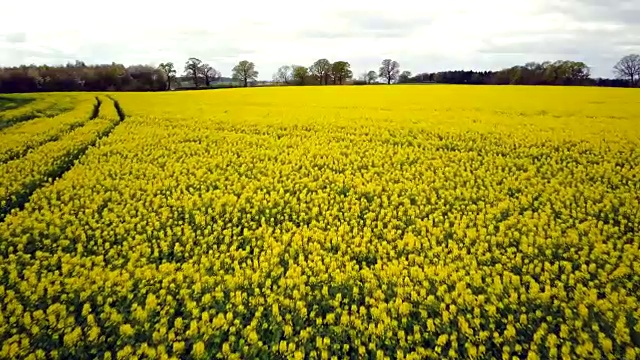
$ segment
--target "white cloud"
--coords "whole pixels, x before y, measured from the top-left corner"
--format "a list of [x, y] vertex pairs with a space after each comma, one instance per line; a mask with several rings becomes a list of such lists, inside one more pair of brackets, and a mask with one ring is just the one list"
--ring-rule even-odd
[[315, 59], [326, 57], [331, 60], [344, 59], [350, 61], [356, 74], [376, 67], [386, 56], [398, 60], [403, 68], [414, 72], [450, 69], [494, 69], [534, 60], [576, 59], [592, 64], [595, 76], [611, 76], [610, 69], [618, 58], [629, 52], [640, 52], [640, 2], [635, 0], [612, 3], [607, 0], [548, 0], [536, 1], [488, 0], [481, 2], [470, 0], [450, 0], [445, 2], [337, 0], [326, 0], [320, 3], [290, 0], [229, 2], [194, 0], [177, 7], [172, 3], [129, 0], [113, 0], [98, 6], [77, 0], [46, 1], [33, 0], [28, 7], [18, 2], [3, 4], [3, 20], [0, 24], [0, 64], [5, 66], [27, 63], [62, 63], [78, 59], [90, 63], [120, 62], [125, 64], [173, 62], [180, 66], [190, 56], [199, 57], [228, 75], [235, 62], [245, 58], [255, 62], [262, 78], [269, 79], [278, 66], [284, 64], [310, 65]]

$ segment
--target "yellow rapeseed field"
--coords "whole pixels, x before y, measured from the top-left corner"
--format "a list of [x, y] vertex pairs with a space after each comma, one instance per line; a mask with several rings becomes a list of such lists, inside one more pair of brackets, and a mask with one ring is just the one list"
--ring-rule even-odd
[[23, 209], [9, 214], [0, 225], [0, 358], [61, 359], [191, 358], [196, 359], [441, 359], [445, 358], [498, 359], [640, 359], [640, 92], [630, 89], [536, 87], [413, 86], [259, 88], [167, 93], [113, 93], [128, 116], [59, 179], [35, 191]]
[[0, 97], [0, 130], [20, 122], [41, 117], [51, 117], [73, 109], [77, 100], [82, 99], [89, 96], [76, 96], [63, 93], [56, 93], [52, 94], [15, 94], [9, 97]]
[[[10, 126], [0, 131], [0, 163], [4, 163], [15, 159], [25, 155], [28, 151], [36, 148], [50, 141], [54, 141], [62, 136], [67, 132], [83, 125], [89, 118], [92, 113], [93, 107], [96, 102], [95, 98], [91, 96], [79, 96], [73, 99], [77, 101], [74, 108], [53, 117], [49, 116], [38, 117], [31, 120]], [[21, 108], [15, 110], [12, 112], [26, 112]], [[37, 102], [33, 107], [38, 107], [43, 106]], [[48, 103], [52, 99], [46, 99], [45, 103]], [[55, 95], [53, 100], [60, 100]], [[11, 110], [5, 113], [10, 114]]]

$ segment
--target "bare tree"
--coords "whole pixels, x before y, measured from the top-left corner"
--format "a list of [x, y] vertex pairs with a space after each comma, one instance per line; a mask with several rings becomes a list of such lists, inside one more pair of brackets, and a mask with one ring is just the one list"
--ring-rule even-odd
[[209, 87], [211, 83], [211, 82], [215, 81], [220, 78], [220, 72], [215, 69], [208, 64], [202, 64], [200, 67], [199, 72], [205, 83], [205, 86]]
[[171, 90], [171, 83], [173, 79], [175, 79], [177, 72], [172, 62], [168, 62], [166, 63], [162, 63], [157, 67], [165, 73], [167, 80], [167, 90]]
[[391, 84], [392, 81], [397, 81], [399, 74], [399, 63], [390, 59], [384, 59], [379, 69], [379, 77], [386, 79], [388, 84]]
[[185, 65], [185, 72], [186, 76], [192, 77], [196, 88], [199, 87], [199, 78], [201, 74], [201, 70], [202, 62], [200, 59], [195, 58], [191, 57], [193, 58], [189, 58]]
[[370, 84], [376, 81], [378, 77], [377, 73], [374, 71], [372, 70], [366, 73], [365, 74], [365, 81], [369, 84]]
[[289, 82], [292, 78], [292, 66], [286, 65], [279, 67], [274, 77], [274, 79], [278, 82], [286, 84], [289, 84]]
[[631, 86], [635, 86], [640, 79], [640, 55], [636, 54], [632, 54], [623, 57], [614, 67], [614, 71], [617, 77], [623, 79], [627, 79], [631, 81]]
[[250, 80], [252, 81], [256, 79], [258, 75], [258, 71], [255, 70], [255, 64], [246, 60], [242, 60], [233, 69], [233, 78], [239, 80], [243, 82], [244, 87], [248, 87], [248, 81]]

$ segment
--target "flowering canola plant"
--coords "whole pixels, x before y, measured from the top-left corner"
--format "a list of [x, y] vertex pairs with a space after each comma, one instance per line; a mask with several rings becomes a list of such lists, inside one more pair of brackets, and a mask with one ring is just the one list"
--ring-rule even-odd
[[34, 192], [23, 210], [10, 213], [0, 226], [0, 358], [50, 358], [339, 359], [510, 358], [549, 359], [640, 357], [640, 192], [639, 107], [633, 90], [573, 88], [427, 86], [376, 86], [243, 89], [153, 94], [114, 94], [129, 116], [57, 181]]
[[99, 118], [88, 122], [83, 126], [62, 137], [60, 140], [49, 142], [29, 153], [23, 157], [0, 165], [0, 214], [4, 215], [19, 202], [23, 202], [25, 197], [48, 180], [57, 176], [73, 163], [88, 147], [92, 145], [102, 136], [112, 129], [118, 118], [109, 119]]
[[32, 149], [34, 149], [48, 142], [56, 140], [71, 130], [83, 125], [89, 119], [92, 114], [92, 110], [96, 100], [91, 96], [85, 96], [84, 94], [76, 98], [77, 103], [74, 109], [53, 117], [42, 117], [23, 122], [19, 124], [15, 124], [7, 128], [0, 130], [0, 163], [4, 163], [22, 156]]
[[68, 111], [74, 108], [79, 98], [89, 97], [85, 94], [78, 96], [74, 94], [62, 93], [54, 93], [50, 94], [19, 94], [3, 95], [3, 100], [8, 102], [12, 105], [7, 108], [1, 107], [0, 116], [0, 129], [6, 128], [20, 122], [42, 117], [52, 117]]

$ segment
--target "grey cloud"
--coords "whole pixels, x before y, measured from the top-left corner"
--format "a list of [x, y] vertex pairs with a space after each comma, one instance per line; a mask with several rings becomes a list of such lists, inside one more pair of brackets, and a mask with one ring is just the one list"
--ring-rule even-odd
[[635, 0], [563, 0], [552, 4], [549, 10], [569, 15], [575, 21], [598, 23], [607, 23], [625, 26], [640, 26], [640, 2]]
[[190, 31], [181, 31], [171, 35], [169, 45], [175, 50], [186, 53], [192, 54], [191, 56], [199, 57], [204, 60], [219, 57], [224, 57], [222, 58], [250, 55], [256, 52], [244, 41], [239, 43], [230, 41], [227, 36], [218, 32], [203, 30], [194, 30]]
[[402, 20], [364, 11], [366, 12], [341, 12], [335, 15], [335, 18], [342, 21], [346, 28], [344, 29], [321, 29], [307, 30], [297, 35], [303, 38], [326, 39], [332, 39], [343, 38], [347, 39], [358, 38], [397, 38], [406, 37], [410, 35], [419, 28], [430, 24], [430, 20], [422, 19], [418, 20], [412, 19], [402, 19]]
[[550, 6], [546, 9], [545, 14], [563, 14], [575, 22], [590, 30], [571, 30], [567, 28], [544, 32], [517, 33], [500, 37], [499, 41], [488, 40], [484, 42], [484, 47], [481, 53], [487, 56], [516, 56], [525, 62], [531, 60], [556, 60], [561, 59], [582, 60], [592, 67], [592, 75], [606, 77], [613, 76], [611, 69], [614, 64], [623, 56], [629, 53], [640, 51], [640, 1], [576, 0], [563, 0]]
[[544, 61], [569, 60], [584, 61], [591, 69], [592, 75], [598, 77], [611, 77], [611, 69], [617, 60], [625, 54], [620, 51], [614, 51], [606, 46], [602, 45], [594, 45], [587, 39], [567, 41], [553, 41], [547, 40], [524, 42], [514, 44], [497, 46], [482, 50], [481, 54], [488, 58], [498, 62], [499, 58], [509, 61], [502, 61], [504, 67], [508, 67], [519, 64], [523, 64], [529, 61]]
[[81, 44], [74, 52], [77, 58], [90, 63], [110, 63], [114, 61], [127, 64], [158, 64], [165, 61], [173, 61], [178, 68], [190, 57], [196, 57], [218, 68], [230, 58], [249, 56], [254, 52], [250, 48], [236, 45], [228, 40], [224, 41], [220, 34], [208, 31], [178, 31], [170, 34], [158, 34], [153, 37], [143, 37], [139, 39], [117, 39], [102, 41], [97, 41]]
[[400, 30], [373, 30], [355, 29], [350, 31], [344, 30], [306, 30], [296, 34], [303, 39], [343, 39], [366, 38], [380, 39], [383, 38], [400, 38], [406, 36], [407, 34]]
[[[433, 19], [427, 14], [420, 14], [421, 19], [408, 17], [403, 19], [369, 11], [332, 13], [336, 26], [326, 26], [311, 30], [279, 35], [278, 40], [291, 40], [291, 51], [261, 59], [264, 54], [256, 51], [268, 33], [270, 20], [251, 20], [247, 26], [261, 36], [248, 36], [243, 39], [234, 39], [227, 29], [197, 30], [171, 29], [157, 33], [97, 41], [86, 41], [70, 53], [57, 49], [29, 46], [34, 39], [30, 34], [20, 33], [0, 34], [0, 63], [14, 65], [31, 62], [57, 64], [77, 59], [92, 63], [119, 62], [127, 64], [173, 61], [179, 70], [189, 56], [196, 56], [228, 75], [237, 58], [245, 58], [256, 62], [262, 78], [268, 78], [281, 63], [302, 62], [295, 59], [297, 46], [306, 41], [318, 46], [317, 57], [321, 57], [332, 40], [346, 39], [351, 44], [363, 40], [390, 39], [390, 43], [409, 36], [430, 25]], [[508, 29], [483, 43], [482, 49], [463, 59], [445, 53], [440, 49], [424, 46], [424, 54], [415, 54], [416, 50], [389, 54], [401, 63], [401, 68], [416, 72], [449, 70], [453, 69], [494, 70], [531, 61], [567, 59], [584, 61], [590, 65], [594, 76], [612, 76], [611, 68], [620, 57], [626, 54], [640, 52], [640, 0], [551, 0], [554, 4], [549, 4], [536, 15], [562, 14], [587, 28], [601, 27], [605, 30], [571, 30], [561, 27], [553, 31], [512, 32]], [[368, 69], [377, 69], [383, 56], [378, 52], [385, 50], [376, 48], [344, 54], [344, 58], [350, 61], [356, 75]]]
[[296, 34], [296, 37], [311, 39], [336, 39], [341, 38], [350, 37], [350, 33], [345, 31], [339, 30], [331, 30], [323, 29], [313, 30], [309, 29]]
[[604, 46], [594, 46], [588, 41], [568, 43], [551, 42], [542, 40], [538, 42], [526, 42], [508, 45], [502, 45], [482, 50], [481, 55], [490, 60], [496, 63], [502, 63], [501, 67], [493, 67], [493, 69], [497, 69], [525, 63], [531, 61], [539, 61], [569, 60], [584, 61], [591, 69], [592, 75], [596, 77], [608, 77], [612, 76], [612, 66], [626, 53], [619, 50], [614, 51]]
[[14, 32], [16, 33], [11, 33], [4, 36], [6, 42], [15, 44], [24, 43], [27, 41], [27, 34], [23, 32]]
[[431, 20], [423, 19], [417, 20], [408, 18], [402, 19], [397, 19], [383, 16], [378, 14], [366, 13], [358, 13], [356, 14], [352, 14], [348, 18], [350, 25], [357, 29], [368, 31], [379, 31], [383, 32], [388, 31], [394, 32], [399, 31], [403, 31], [405, 34], [414, 30], [419, 27], [429, 25]]
[[483, 48], [480, 52], [486, 54], [521, 54], [525, 55], [529, 54], [546, 55], [579, 55], [587, 51], [610, 49], [611, 45], [610, 36], [615, 38], [616, 32], [608, 31], [586, 31], [575, 32], [562, 31], [556, 32], [540, 33], [532, 39], [524, 40], [516, 35], [511, 37], [505, 36], [500, 39], [502, 43], [499, 43], [494, 40], [488, 40], [484, 42]]
[[43, 47], [26, 47], [21, 44], [11, 44], [9, 45], [0, 43], [0, 63], [15, 66], [23, 64], [63, 64], [72, 59], [69, 55], [61, 51], [55, 49]]

